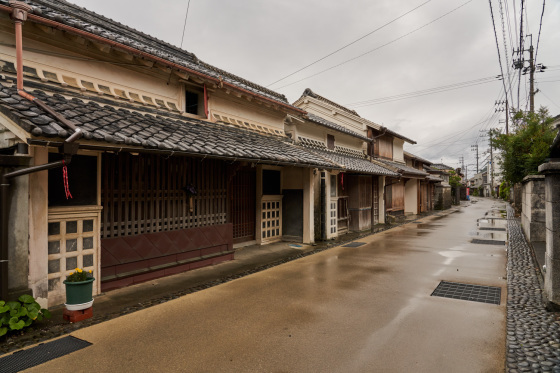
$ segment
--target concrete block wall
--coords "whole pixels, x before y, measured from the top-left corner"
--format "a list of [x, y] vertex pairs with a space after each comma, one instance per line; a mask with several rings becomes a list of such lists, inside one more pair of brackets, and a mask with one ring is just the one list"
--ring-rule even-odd
[[532, 242], [545, 241], [546, 237], [546, 223], [545, 200], [545, 175], [529, 175], [523, 179], [522, 185], [521, 202], [521, 220], [522, 228], [528, 241]]
[[549, 309], [556, 310], [560, 310], [560, 161], [544, 163], [539, 168], [539, 172], [545, 174], [545, 200], [546, 222], [546, 252], [545, 256], [546, 270], [544, 274], [544, 294], [548, 301], [548, 305]]

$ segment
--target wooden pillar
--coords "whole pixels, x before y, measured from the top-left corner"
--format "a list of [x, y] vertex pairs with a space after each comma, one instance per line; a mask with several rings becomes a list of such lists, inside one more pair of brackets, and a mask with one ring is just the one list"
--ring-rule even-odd
[[314, 181], [315, 177], [313, 169], [303, 169], [303, 243], [310, 244], [314, 243], [314, 239], [315, 235], [314, 230]]

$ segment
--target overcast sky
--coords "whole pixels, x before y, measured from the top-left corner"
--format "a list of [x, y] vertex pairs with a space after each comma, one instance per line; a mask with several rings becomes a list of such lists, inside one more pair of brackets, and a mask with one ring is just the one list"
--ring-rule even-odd
[[[283, 94], [293, 103], [306, 88], [357, 111], [363, 117], [389, 128], [417, 141], [418, 145], [404, 146], [406, 150], [435, 162], [443, 162], [456, 168], [463, 156], [471, 177], [476, 163], [471, 145], [479, 144], [481, 166], [488, 146], [482, 130], [504, 126], [505, 113], [494, 113], [495, 101], [504, 98], [502, 81], [493, 78], [501, 74], [489, 3], [485, 0], [356, 0], [349, 2], [329, 0], [284, 0], [280, 1], [246, 0], [190, 0], [183, 48], [197, 55], [199, 59]], [[72, 2], [173, 44], [180, 46], [188, 0], [70, 0]], [[554, 117], [560, 112], [560, 0], [547, 0], [538, 47], [537, 62], [549, 67], [546, 72], [535, 74], [537, 93], [535, 97], [535, 107], [546, 106]], [[521, 2], [517, 0], [502, 1], [507, 49], [505, 53], [501, 14], [498, 0], [492, 0], [493, 11], [504, 73], [512, 62], [512, 48], [519, 49]], [[536, 48], [543, 4], [542, 0], [527, 0], [523, 23], [523, 35], [531, 34]], [[527, 108], [528, 76], [521, 75], [520, 104], [522, 109]], [[370, 33], [371, 34], [327, 58], [277, 83], [271, 84]], [[380, 102], [381, 99], [414, 92], [411, 98]], [[513, 90], [514, 107], [517, 107], [517, 75], [515, 75]], [[414, 93], [438, 87], [435, 94]], [[463, 88], [441, 92], [441, 87], [455, 88], [464, 83]]]

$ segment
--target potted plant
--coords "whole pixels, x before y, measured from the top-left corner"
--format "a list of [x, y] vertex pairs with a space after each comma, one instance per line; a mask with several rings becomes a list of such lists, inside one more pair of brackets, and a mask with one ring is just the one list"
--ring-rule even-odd
[[67, 310], [72, 311], [83, 310], [92, 306], [93, 302], [92, 294], [93, 292], [93, 283], [94, 279], [92, 271], [85, 271], [77, 267], [74, 271], [69, 274], [64, 282], [66, 289], [66, 305]]

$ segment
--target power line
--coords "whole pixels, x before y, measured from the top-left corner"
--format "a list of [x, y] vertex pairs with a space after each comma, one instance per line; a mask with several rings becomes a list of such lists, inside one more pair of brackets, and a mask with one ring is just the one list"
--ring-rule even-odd
[[540, 22], [538, 36], [536, 48], [535, 55], [535, 64], [537, 60], [538, 50], [539, 44], [541, 31], [542, 27], [542, 23], [545, 7], [545, 0], [543, 0], [543, 4], [542, 11], [540, 19]]
[[495, 24], [491, 0], [489, 0], [489, 4], [490, 8], [492, 21], [496, 44], [497, 49], [498, 53], [498, 57], [499, 61], [500, 69], [502, 76], [502, 82], [504, 87], [504, 91], [506, 94], [506, 98], [507, 96], [507, 89], [505, 85], [505, 76], [503, 72], [501, 57], [497, 34]]
[[355, 57], [323, 70], [309, 76], [303, 78], [291, 83], [287, 84], [276, 89], [279, 90], [292, 85], [316, 76], [328, 71], [365, 56], [371, 53], [391, 44], [424, 28], [446, 16], [454, 12], [464, 6], [473, 1], [474, 0], [469, 0], [450, 11], [435, 19], [401, 36], [374, 49], [364, 53]]
[[443, 86], [431, 88], [423, 90], [405, 93], [392, 96], [388, 96], [374, 99], [345, 104], [344, 106], [358, 108], [396, 101], [399, 100], [419, 97], [431, 94], [439, 93], [457, 89], [465, 88], [477, 85], [489, 83], [497, 80], [496, 76], [469, 81]]
[[[513, 102], [510, 71], [510, 65], [508, 57], [509, 53], [508, 54], [507, 42], [506, 31], [504, 19], [504, 13], [502, 5], [502, 0], [498, 0], [499, 2], [499, 7], [502, 26], [502, 31], [504, 47], [504, 54], [506, 62], [506, 66], [507, 80], [509, 88], [509, 90], [511, 98], [511, 102]], [[507, 93], [506, 95], [506, 101], [507, 99]], [[511, 38], [511, 34], [510, 32], [510, 36]], [[505, 80], [505, 75], [504, 78]]]
[[351, 42], [328, 54], [293, 72], [273, 82], [265, 87], [269, 87], [283, 80], [298, 73], [319, 62], [335, 54], [352, 45], [378, 31], [393, 23], [421, 7], [430, 2], [432, 0], [429, 0], [403, 14], [387, 23], [368, 33]]
[[183, 43], [186, 27], [188, 15], [190, 4], [190, 0], [188, 0], [187, 8], [185, 17], [184, 24], [181, 41], [180, 48], [184, 47], [183, 46]]

